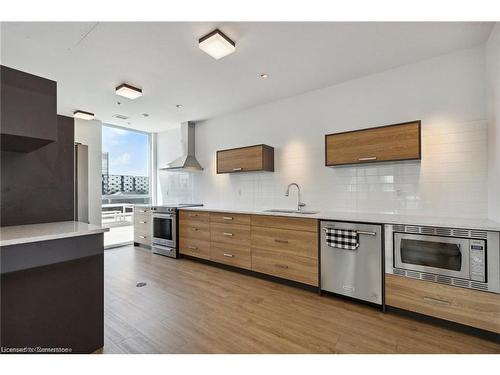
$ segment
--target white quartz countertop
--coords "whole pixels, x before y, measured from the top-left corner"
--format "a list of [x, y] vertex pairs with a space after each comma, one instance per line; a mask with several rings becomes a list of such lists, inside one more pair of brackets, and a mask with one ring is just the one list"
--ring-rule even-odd
[[182, 210], [201, 211], [224, 212], [264, 215], [293, 217], [310, 218], [324, 220], [333, 220], [372, 223], [387, 224], [400, 224], [456, 228], [473, 229], [493, 231], [500, 231], [500, 223], [489, 219], [481, 218], [465, 218], [415, 215], [406, 215], [390, 213], [337, 212], [331, 211], [321, 211], [315, 214], [306, 214], [288, 213], [266, 212], [263, 210], [258, 210], [204, 206], [202, 207], [191, 207], [179, 208]]
[[103, 233], [110, 229], [94, 225], [75, 221], [65, 221], [63, 222], [56, 222], [37, 224], [13, 226], [0, 227], [0, 246], [6, 246], [27, 243], [59, 239]]

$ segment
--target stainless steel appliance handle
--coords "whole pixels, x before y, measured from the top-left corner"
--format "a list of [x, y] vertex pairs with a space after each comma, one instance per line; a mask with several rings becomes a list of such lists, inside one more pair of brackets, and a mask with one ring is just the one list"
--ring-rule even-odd
[[377, 160], [377, 157], [373, 156], [371, 157], [362, 157], [357, 160], [361, 161], [364, 161]]
[[173, 248], [167, 247], [162, 245], [154, 244], [153, 244], [152, 248], [156, 248], [168, 251], [171, 252], [176, 250]]
[[[357, 231], [355, 230], [358, 234], [374, 236], [376, 236], [377, 233], [376, 232], [364, 231]], [[321, 229], [325, 232], [326, 232], [330, 229], [337, 229], [333, 227], [324, 227]]]
[[153, 218], [172, 218], [175, 216], [172, 214], [162, 214], [154, 213], [153, 216]]

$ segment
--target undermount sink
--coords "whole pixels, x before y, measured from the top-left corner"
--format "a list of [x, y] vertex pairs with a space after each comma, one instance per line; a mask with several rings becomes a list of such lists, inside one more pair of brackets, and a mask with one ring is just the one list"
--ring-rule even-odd
[[316, 214], [320, 212], [318, 211], [301, 210], [283, 209], [271, 209], [263, 211], [266, 212], [285, 213], [304, 214]]

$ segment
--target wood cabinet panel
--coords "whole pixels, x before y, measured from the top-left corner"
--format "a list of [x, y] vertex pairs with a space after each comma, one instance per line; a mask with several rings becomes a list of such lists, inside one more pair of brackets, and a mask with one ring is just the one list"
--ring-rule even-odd
[[250, 226], [231, 224], [214, 223], [210, 223], [210, 235], [212, 243], [215, 242], [223, 243], [232, 245], [232, 244], [250, 247]]
[[318, 286], [318, 263], [317, 259], [295, 256], [282, 252], [283, 253], [256, 248], [252, 248], [251, 252], [252, 260], [252, 270], [263, 273], [295, 281], [314, 286]]
[[421, 148], [420, 121], [413, 122], [347, 132], [325, 135], [325, 146], [326, 166], [387, 161], [412, 160], [421, 160]]
[[201, 240], [206, 241], [210, 241], [210, 227], [209, 223], [201, 222], [194, 221], [182, 220], [179, 226], [179, 237], [184, 238], [188, 238]]
[[251, 233], [251, 243], [252, 247], [276, 251], [283, 253], [308, 257], [317, 259], [318, 255], [318, 242], [317, 233], [313, 232], [302, 232], [294, 230], [272, 228], [260, 227], [253, 227]]
[[181, 221], [186, 220], [193, 221], [197, 221], [208, 222], [209, 220], [210, 214], [209, 212], [199, 211], [190, 211], [180, 210], [179, 213], [179, 217]]
[[255, 145], [246, 147], [217, 151], [217, 174], [226, 173], [257, 171], [274, 171], [274, 148], [266, 145]]
[[450, 286], [426, 281], [416, 280], [394, 275], [385, 274], [385, 296], [387, 305], [447, 320], [494, 332], [500, 333], [500, 295], [492, 293]]
[[317, 223], [317, 219], [291, 217], [268, 215], [252, 215], [251, 220], [251, 226], [258, 226], [270, 228], [274, 228], [294, 230], [302, 231], [317, 232], [318, 230]]
[[210, 221], [213, 222], [223, 223], [227, 224], [231, 224], [250, 225], [251, 218], [250, 215], [240, 214], [229, 213], [211, 212], [210, 215]]
[[179, 241], [179, 253], [182, 254], [209, 260], [210, 258], [210, 242], [208, 241], [201, 240], [190, 238], [181, 237]]
[[210, 259], [213, 261], [234, 266], [247, 269], [251, 269], [251, 253], [250, 248], [246, 246], [230, 245], [223, 244], [219, 243], [212, 243], [210, 250]]

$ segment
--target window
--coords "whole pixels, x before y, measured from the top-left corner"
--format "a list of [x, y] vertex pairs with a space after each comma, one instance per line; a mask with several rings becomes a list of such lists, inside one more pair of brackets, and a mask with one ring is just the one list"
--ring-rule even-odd
[[117, 127], [109, 125], [103, 125], [102, 131], [102, 224], [111, 230], [105, 234], [105, 246], [115, 246], [133, 242], [133, 205], [138, 204], [151, 204], [151, 134]]

